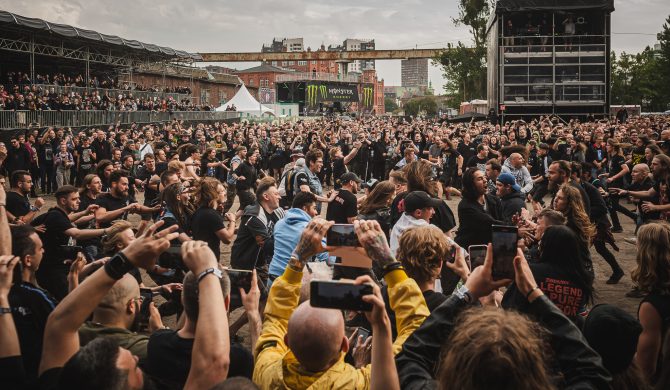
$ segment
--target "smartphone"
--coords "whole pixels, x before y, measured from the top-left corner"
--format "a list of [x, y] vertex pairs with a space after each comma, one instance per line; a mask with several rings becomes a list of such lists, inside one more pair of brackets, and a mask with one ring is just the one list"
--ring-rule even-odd
[[327, 245], [332, 246], [336, 246], [359, 247], [360, 245], [356, 233], [355, 233], [353, 224], [334, 224], [328, 231], [326, 237]]
[[352, 345], [349, 350], [353, 351], [355, 347], [356, 348], [358, 341], [359, 336], [362, 337], [362, 340], [364, 343], [371, 334], [370, 330], [367, 329], [362, 327], [358, 327], [357, 330], [357, 334], [353, 341]]
[[507, 279], [514, 279], [514, 271], [513, 260], [516, 255], [518, 238], [518, 228], [515, 226], [492, 225], [492, 241], [493, 253], [492, 276], [494, 280]]
[[147, 325], [149, 321], [150, 313], [149, 307], [153, 299], [153, 295], [154, 295], [152, 290], [148, 288], [140, 288], [140, 295], [142, 299], [140, 307], [140, 325]]
[[485, 261], [487, 250], [487, 245], [472, 245], [468, 247], [469, 259], [472, 271], [477, 267], [483, 265]]
[[252, 277], [253, 273], [251, 270], [227, 269], [225, 270], [229, 277], [231, 284], [230, 293], [231, 307], [242, 307], [242, 298], [238, 288], [243, 288], [246, 294], [251, 290]]
[[373, 290], [372, 286], [367, 284], [355, 285], [354, 283], [316, 280], [310, 282], [310, 303], [312, 307], [330, 308], [343, 310], [368, 311], [372, 311], [372, 304], [362, 301], [363, 296], [372, 294]]

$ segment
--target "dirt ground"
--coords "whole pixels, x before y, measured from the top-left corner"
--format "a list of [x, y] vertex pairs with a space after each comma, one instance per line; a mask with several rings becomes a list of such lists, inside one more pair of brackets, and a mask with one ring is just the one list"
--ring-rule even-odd
[[[615, 233], [616, 242], [619, 248], [619, 253], [610, 248], [626, 274], [617, 285], [608, 285], [604, 282], [611, 276], [611, 270], [602, 257], [591, 247], [591, 252], [595, 273], [595, 304], [606, 303], [618, 306], [636, 317], [640, 299], [625, 297], [625, 293], [633, 287], [630, 274], [635, 265], [635, 259], [636, 249], [635, 245], [625, 242], [624, 238], [634, 236], [634, 230], [635, 226], [632, 220], [620, 214], [620, 219], [624, 229], [624, 233]], [[230, 264], [230, 253], [231, 245], [222, 245], [221, 262], [225, 265]], [[249, 348], [248, 326], [245, 325], [238, 333], [245, 345]], [[171, 328], [176, 328], [176, 316], [164, 317], [164, 323]], [[460, 198], [453, 198], [447, 202], [455, 215]], [[245, 312], [240, 308], [230, 314], [230, 323], [232, 323]], [[148, 286], [155, 286], [154, 282], [143, 272], [144, 283]], [[45, 197], [46, 207], [53, 207], [54, 203], [53, 197]], [[132, 214], [129, 219], [133, 222], [138, 223], [139, 217]], [[231, 211], [236, 211], [238, 207], [237, 199]], [[161, 304], [162, 297], [157, 297], [156, 303]], [[325, 206], [322, 211], [322, 217], [327, 212]], [[142, 198], [143, 194], [137, 194], [138, 198]], [[632, 209], [633, 205], [624, 205]]]

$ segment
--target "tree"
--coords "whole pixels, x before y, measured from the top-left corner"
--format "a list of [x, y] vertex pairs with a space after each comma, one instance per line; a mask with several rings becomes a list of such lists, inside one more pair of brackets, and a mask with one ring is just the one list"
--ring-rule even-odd
[[398, 108], [398, 106], [393, 98], [386, 97], [384, 100], [385, 107], [385, 111], [386, 113], [390, 113], [394, 111]]
[[456, 45], [448, 44], [447, 49], [439, 54], [434, 61], [442, 65], [444, 76], [447, 81], [444, 87], [447, 94], [458, 97], [458, 99], [451, 100], [452, 107], [457, 107], [459, 98], [463, 101], [486, 97], [486, 29], [489, 12], [493, 5], [489, 0], [460, 0], [458, 17], [451, 19], [456, 26], [464, 25], [468, 26], [472, 37], [473, 47], [469, 47], [460, 40]]
[[668, 16], [665, 23], [663, 24], [662, 31], [658, 34], [657, 38], [660, 44], [659, 69], [660, 82], [658, 87], [662, 92], [662, 97], [664, 106], [663, 110], [667, 110], [670, 109], [670, 16]]
[[430, 97], [423, 97], [411, 99], [404, 104], [404, 109], [405, 115], [410, 115], [414, 116], [421, 115], [432, 116], [437, 113], [437, 104], [434, 98]]

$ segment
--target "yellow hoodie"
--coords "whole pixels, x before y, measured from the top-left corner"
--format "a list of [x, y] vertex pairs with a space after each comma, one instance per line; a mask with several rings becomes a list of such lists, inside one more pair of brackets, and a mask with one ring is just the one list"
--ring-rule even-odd
[[[290, 316], [298, 305], [302, 278], [302, 272], [297, 272], [288, 267], [283, 275], [275, 280], [272, 286], [266, 306], [262, 332], [254, 351], [255, 363], [253, 381], [262, 389], [368, 389], [370, 385], [371, 364], [358, 369], [344, 362], [344, 352], [336, 363], [325, 371], [319, 372], [310, 372], [303, 368], [284, 342]], [[388, 287], [390, 304], [396, 315], [398, 336], [393, 344], [393, 354], [399, 353], [405, 340], [421, 325], [426, 317], [430, 314], [420, 289], [414, 280], [407, 277], [404, 270], [394, 270], [384, 277]]]

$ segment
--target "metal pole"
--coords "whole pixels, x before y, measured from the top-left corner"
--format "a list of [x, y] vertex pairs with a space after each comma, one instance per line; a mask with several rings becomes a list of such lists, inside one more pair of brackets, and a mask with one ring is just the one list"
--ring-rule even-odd
[[89, 49], [90, 48], [86, 47], [86, 58], [85, 65], [86, 63], [85, 70], [85, 75], [86, 89], [88, 93], [90, 90], [90, 54]]
[[31, 82], [34, 82], [35, 78], [35, 58], [34, 56], [35, 52], [35, 48], [34, 35], [31, 35], [30, 44], [30, 54], [29, 58], [30, 64], [30, 74]]

